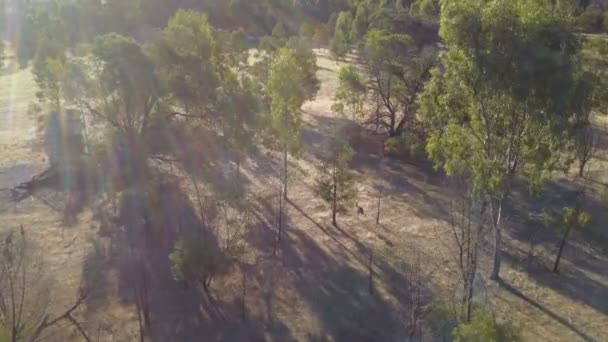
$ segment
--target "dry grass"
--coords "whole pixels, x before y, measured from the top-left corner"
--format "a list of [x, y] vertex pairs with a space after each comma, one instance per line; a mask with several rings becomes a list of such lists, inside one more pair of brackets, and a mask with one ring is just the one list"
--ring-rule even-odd
[[[354, 210], [339, 217], [339, 227], [331, 227], [327, 205], [315, 197], [311, 188], [319, 164], [318, 156], [332, 124], [346, 124], [347, 120], [335, 117], [330, 110], [336, 83], [337, 64], [320, 53], [319, 62], [322, 87], [315, 101], [306, 104], [304, 139], [306, 150], [301, 159], [291, 161], [287, 235], [277, 256], [272, 255], [275, 222], [280, 154], [263, 150], [244, 164], [243, 173], [253, 197], [254, 224], [245, 234], [248, 252], [240, 267], [213, 284], [216, 305], [211, 305], [193, 291], [183, 291], [167, 277], [165, 265], [160, 265], [151, 293], [155, 335], [150, 340], [216, 340], [321, 341], [402, 340], [412, 331], [413, 303], [420, 288], [421, 303], [428, 304], [450, 293], [454, 269], [446, 247], [446, 223], [450, 193], [442, 179], [426, 166], [395, 161], [381, 162], [374, 153], [358, 152], [353, 165], [358, 177], [359, 203], [367, 214], [358, 217]], [[507, 259], [502, 273], [506, 286], [485, 281], [489, 265], [489, 257], [484, 253], [478, 299], [495, 306], [499, 315], [516, 320], [526, 340], [575, 341], [587, 338], [600, 340], [608, 335], [608, 259], [576, 236], [566, 250], [560, 275], [550, 274], [548, 267], [555, 252], [556, 233], [537, 229], [535, 221], [509, 219]], [[62, 195], [52, 191], [43, 191], [15, 206], [3, 198], [0, 210], [1, 230], [25, 225], [45, 251], [49, 269], [58, 281], [56, 308], [69, 301], [83, 281], [96, 290], [82, 315], [89, 322], [85, 326], [92, 335], [102, 341], [129, 341], [137, 338], [137, 323], [133, 304], [124, 288], [125, 276], [120, 269], [121, 241], [99, 234], [99, 221], [90, 210], [85, 210], [73, 227], [64, 227], [60, 215]], [[42, 166], [41, 155], [31, 147], [37, 121], [25, 115], [28, 102], [34, 99], [35, 87], [27, 70], [0, 76], [0, 140], [3, 150], [0, 160], [0, 187], [9, 187]], [[370, 251], [374, 254], [375, 296], [368, 293], [367, 270]], [[246, 280], [247, 323], [241, 322], [242, 273]], [[376, 201], [379, 191], [382, 195], [381, 226], [375, 224]], [[227, 157], [218, 174], [230, 177], [231, 162]], [[425, 304], [421, 319], [428, 334], [430, 314]], [[192, 196], [194, 187], [185, 179], [180, 186]], [[533, 256], [528, 258], [530, 241], [534, 242]], [[205, 193], [211, 193], [204, 181], [200, 180]]]

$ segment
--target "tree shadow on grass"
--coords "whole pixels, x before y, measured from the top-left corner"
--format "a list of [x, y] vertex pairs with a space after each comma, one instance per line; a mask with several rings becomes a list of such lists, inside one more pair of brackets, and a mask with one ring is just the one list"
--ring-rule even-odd
[[593, 279], [588, 276], [583, 272], [575, 268], [567, 267], [562, 267], [563, 270], [558, 274], [553, 273], [546, 266], [534, 267], [525, 267], [518, 257], [508, 251], [503, 254], [508, 261], [516, 268], [526, 272], [533, 279], [535, 283], [541, 286], [552, 290], [562, 295], [596, 310], [603, 314], [608, 314], [608, 287]]
[[597, 340], [587, 334], [576, 327], [569, 321], [544, 306], [533, 299], [527, 296], [520, 291], [504, 281], [505, 280], [500, 280], [499, 283], [500, 286], [511, 294], [523, 300], [535, 308], [539, 310], [564, 326], [575, 333], [585, 341], [595, 341]]
[[349, 119], [314, 115], [314, 123], [304, 130], [304, 141], [310, 146], [311, 162], [318, 161], [324, 151], [323, 144], [331, 138], [331, 127], [341, 128], [350, 139], [356, 152], [351, 164], [353, 169], [365, 177], [381, 177], [379, 182], [375, 180], [374, 190], [381, 192], [383, 197], [389, 196], [404, 197], [405, 201], [417, 212], [418, 216], [445, 219], [449, 217], [446, 206], [451, 194], [444, 188], [445, 178], [441, 172], [436, 171], [428, 160], [409, 159], [405, 160], [386, 157], [382, 157], [383, 145], [382, 136], [371, 133]]
[[355, 341], [373, 340], [390, 341], [402, 340], [405, 335], [405, 323], [400, 315], [400, 303], [387, 301], [383, 296], [369, 293], [368, 274], [347, 259], [342, 259], [339, 253], [332, 255], [322, 248], [306, 234], [296, 229], [289, 229], [289, 240], [285, 245], [286, 268], [297, 267], [298, 276], [295, 280], [295, 288], [311, 310], [317, 320], [322, 326], [317, 340]]
[[[253, 319], [250, 323], [243, 325], [235, 303], [220, 297], [203, 295], [202, 289], [195, 287], [186, 288], [173, 279], [168, 256], [179, 235], [202, 231], [209, 239], [213, 238], [200, 221], [188, 197], [178, 185], [163, 178], [159, 183], [155, 183], [145, 188], [132, 188], [124, 191], [115, 222], [115, 226], [109, 234], [109, 251], [103, 254], [99, 248], [95, 248], [83, 266], [83, 279], [85, 286], [95, 289], [95, 300], [91, 302], [88, 308], [90, 314], [101, 311], [106, 307], [112, 291], [108, 290], [108, 279], [112, 270], [116, 270], [119, 299], [125, 304], [132, 306], [135, 314], [135, 286], [145, 277], [151, 324], [149, 338], [153, 341], [177, 340], [182, 341], [197, 341], [203, 338], [211, 340], [241, 340], [249, 335], [255, 340], [263, 340], [262, 324], [256, 324]], [[288, 336], [282, 328], [283, 336]], [[281, 330], [277, 324], [277, 331]]]
[[[557, 252], [557, 246], [562, 236], [562, 232], [558, 228], [546, 227], [543, 221], [543, 212], [548, 210], [561, 211], [563, 207], [572, 205], [571, 200], [579, 189], [579, 185], [567, 179], [563, 179], [547, 183], [540, 197], [535, 197], [528, 194], [523, 183], [518, 184], [517, 189], [506, 211], [507, 222], [506, 227], [510, 235], [515, 239], [529, 243], [531, 250], [537, 245], [542, 245], [548, 249]], [[592, 225], [581, 231], [574, 231], [569, 238], [564, 250], [562, 258], [576, 266], [598, 274], [604, 273], [608, 263], [606, 256], [601, 250], [608, 241], [608, 237], [602, 237], [601, 234], [608, 234], [608, 232], [598, 233], [601, 229], [605, 229], [605, 222], [608, 222], [608, 211], [605, 204], [595, 197], [588, 194], [582, 207], [592, 215]]]
[[[283, 240], [275, 257], [271, 257], [276, 232], [273, 228], [276, 222], [276, 209], [272, 203], [273, 196], [261, 202], [255, 212], [260, 225], [246, 238], [248, 242], [276, 263], [283, 265], [271, 273], [278, 272], [276, 280], [270, 283], [274, 291], [267, 289], [262, 294], [268, 322], [286, 318], [278, 316], [278, 305], [295, 309], [298, 315], [310, 315], [307, 320], [312, 319], [320, 324], [320, 330], [307, 333], [307, 339], [311, 341], [363, 341], [367, 340], [390, 341], [401, 341], [410, 334], [409, 310], [413, 307], [414, 272], [406, 265], [399, 267], [390, 264], [381, 256], [373, 259], [374, 294], [369, 294], [369, 248], [348, 232], [346, 227], [325, 226], [309, 215], [294, 201], [289, 200]], [[299, 312], [301, 306], [296, 303], [285, 302], [281, 295], [281, 288], [295, 289], [309, 311]], [[428, 303], [431, 292], [424, 284], [417, 293], [423, 293], [423, 301]], [[293, 222], [301, 222], [298, 227], [293, 226]], [[290, 318], [290, 325], [295, 322]]]
[[[303, 283], [300, 288], [302, 295], [317, 311], [318, 316], [324, 324], [326, 336], [317, 336], [318, 340], [329, 337], [335, 340], [380, 340], [384, 341], [401, 340], [413, 331], [407, 330], [413, 325], [407, 312], [411, 310], [414, 304], [414, 286], [422, 298], [421, 303], [428, 302], [433, 292], [425, 285], [417, 286], [426, 282], [412, 282], [422, 276], [422, 271], [416, 272], [409, 266], [404, 264], [399, 267], [391, 264], [382, 256], [372, 258], [374, 293], [369, 293], [369, 258], [372, 246], [367, 246], [346, 232], [344, 227], [324, 226], [305, 213], [296, 203], [289, 203], [316, 228], [329, 237], [331, 242], [330, 253], [321, 247], [300, 229], [289, 229], [290, 241], [287, 248], [297, 248], [297, 251], [288, 252], [288, 260], [303, 267], [299, 279]], [[390, 301], [384, 295], [380, 295], [375, 288], [382, 288], [382, 293], [389, 295]]]

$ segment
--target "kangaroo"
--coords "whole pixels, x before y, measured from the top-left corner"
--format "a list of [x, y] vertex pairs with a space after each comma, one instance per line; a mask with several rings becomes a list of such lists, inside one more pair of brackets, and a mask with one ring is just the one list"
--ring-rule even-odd
[[365, 216], [364, 210], [361, 206], [360, 207], [357, 203], [358, 215], [360, 214]]

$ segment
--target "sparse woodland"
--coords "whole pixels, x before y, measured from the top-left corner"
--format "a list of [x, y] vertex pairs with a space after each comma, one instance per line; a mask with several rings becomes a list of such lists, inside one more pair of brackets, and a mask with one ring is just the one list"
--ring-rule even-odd
[[546, 0], [312, 0], [276, 1], [0, 0], [1, 64], [0, 81], [0, 342], [9, 341], [427, 341], [599, 341], [608, 336], [608, 179], [607, 156], [608, 66], [607, 5], [604, 1]]

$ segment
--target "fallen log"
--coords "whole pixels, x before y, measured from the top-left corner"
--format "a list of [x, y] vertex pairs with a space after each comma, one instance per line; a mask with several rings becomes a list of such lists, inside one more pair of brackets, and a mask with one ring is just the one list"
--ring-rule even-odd
[[12, 198], [15, 202], [19, 202], [30, 196], [38, 189], [45, 187], [49, 187], [55, 185], [59, 182], [60, 178], [59, 172], [56, 166], [51, 166], [42, 172], [34, 176], [28, 181], [22, 183], [10, 189]]

